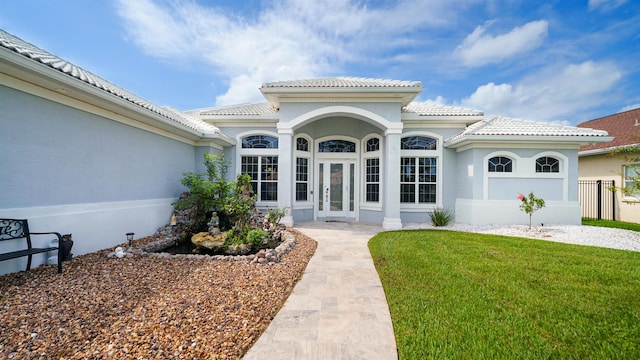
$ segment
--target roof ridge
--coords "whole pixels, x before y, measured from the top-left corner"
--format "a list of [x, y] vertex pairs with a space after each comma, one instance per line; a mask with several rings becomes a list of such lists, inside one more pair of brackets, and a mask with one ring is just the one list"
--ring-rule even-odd
[[170, 111], [147, 100], [85, 69], [59, 57], [1, 29], [0, 30], [0, 46], [12, 51], [30, 60], [46, 66], [52, 69], [57, 70], [66, 75], [122, 99], [170, 120], [178, 124], [199, 132], [208, 133], [211, 129], [207, 123], [201, 120], [188, 118], [186, 114], [178, 110], [174, 109]]

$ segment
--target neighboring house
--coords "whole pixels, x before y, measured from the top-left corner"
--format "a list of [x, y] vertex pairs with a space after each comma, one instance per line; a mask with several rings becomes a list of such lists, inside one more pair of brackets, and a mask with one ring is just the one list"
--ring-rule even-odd
[[[640, 154], [621, 154], [615, 155], [611, 153], [622, 148], [632, 146], [640, 146], [640, 108], [580, 123], [578, 127], [604, 130], [614, 137], [614, 141], [607, 143], [600, 143], [581, 146], [579, 154], [579, 180], [614, 180], [616, 188], [627, 187], [637, 180], [640, 169], [640, 161], [634, 162], [629, 159], [638, 158]], [[615, 198], [615, 206], [616, 220], [629, 222], [640, 223], [640, 193], [625, 193], [621, 191], [616, 191]]]
[[[183, 172], [203, 170], [203, 153], [222, 154], [233, 162], [230, 179], [243, 172], [251, 176], [260, 208], [275, 207], [290, 209], [283, 221], [288, 226], [300, 221], [355, 221], [380, 224], [386, 229], [400, 229], [404, 223], [428, 221], [428, 212], [438, 208], [454, 209], [457, 223], [527, 223], [528, 217], [519, 210], [518, 193], [532, 191], [546, 200], [548, 206], [535, 214], [534, 222], [580, 224], [580, 207], [577, 200], [578, 152], [580, 145], [610, 141], [607, 132], [493, 116], [489, 117], [476, 110], [413, 101], [423, 90], [421, 82], [355, 78], [312, 79], [267, 83], [260, 88], [267, 102], [201, 109], [186, 112], [156, 106], [91, 73], [0, 30], [0, 167], [0, 217], [28, 218], [33, 230], [73, 233], [76, 255], [122, 243], [126, 232], [134, 231], [137, 237], [149, 235], [170, 219], [172, 203], [184, 189], [180, 184]], [[17, 261], [10, 265], [0, 262], [0, 272], [18, 271], [23, 266]]]

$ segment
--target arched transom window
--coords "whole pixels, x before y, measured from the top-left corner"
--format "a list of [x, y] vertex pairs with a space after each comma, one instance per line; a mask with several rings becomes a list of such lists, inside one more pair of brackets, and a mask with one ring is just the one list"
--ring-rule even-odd
[[409, 136], [401, 138], [401, 150], [437, 150], [437, 139], [425, 136]]
[[546, 157], [541, 157], [536, 159], [536, 173], [559, 173], [560, 169], [559, 161], [557, 158], [545, 156]]
[[320, 142], [318, 146], [319, 152], [324, 153], [352, 153], [356, 152], [356, 148], [355, 143], [347, 140], [342, 140], [337, 139], [333, 140], [329, 140]]
[[513, 172], [512, 165], [512, 161], [509, 157], [498, 156], [488, 159], [488, 172]]
[[272, 136], [266, 135], [253, 135], [247, 136], [242, 138], [242, 148], [247, 149], [278, 149], [278, 138]]

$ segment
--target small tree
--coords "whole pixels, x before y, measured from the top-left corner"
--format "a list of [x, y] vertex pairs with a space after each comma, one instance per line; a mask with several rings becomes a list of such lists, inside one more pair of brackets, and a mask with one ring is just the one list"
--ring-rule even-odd
[[188, 189], [190, 196], [179, 200], [174, 204], [176, 208], [181, 209], [192, 207], [196, 209], [197, 218], [199, 222], [207, 223], [206, 217], [209, 212], [218, 211], [221, 219], [225, 216], [224, 212], [225, 204], [228, 203], [228, 199], [233, 196], [232, 192], [234, 185], [234, 181], [226, 181], [225, 178], [231, 163], [223, 157], [210, 154], [204, 154], [204, 164], [206, 168], [206, 174], [189, 172], [185, 174], [180, 183]]
[[232, 195], [225, 200], [224, 209], [233, 224], [233, 235], [239, 237], [245, 237], [249, 220], [255, 209], [255, 204], [257, 199], [257, 195], [254, 195], [250, 176], [246, 174], [242, 174], [237, 177]]
[[521, 201], [520, 208], [524, 212], [529, 215], [529, 229], [531, 229], [532, 223], [532, 215], [535, 211], [545, 207], [545, 201], [541, 198], [535, 197], [534, 193], [530, 192], [527, 197], [521, 193], [516, 197]]

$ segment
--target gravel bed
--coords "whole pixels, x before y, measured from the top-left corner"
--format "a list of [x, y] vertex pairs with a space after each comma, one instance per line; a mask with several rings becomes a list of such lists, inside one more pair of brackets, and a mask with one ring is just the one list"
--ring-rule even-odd
[[436, 227], [430, 224], [424, 223], [418, 224], [408, 224], [403, 229], [437, 229], [491, 234], [522, 237], [581, 245], [603, 247], [615, 249], [635, 251], [640, 251], [640, 232], [622, 229], [591, 226], [571, 225], [535, 226], [530, 229], [524, 225], [482, 225], [454, 224], [442, 227]]
[[295, 234], [297, 242], [291, 251], [275, 264], [253, 264], [249, 261], [232, 261], [214, 260], [208, 257], [163, 259], [158, 257], [124, 258], [106, 258], [110, 249], [77, 257], [63, 265], [63, 274], [57, 274], [54, 265], [41, 266], [28, 272], [15, 273], [0, 277], [0, 358], [15, 359], [104, 359], [240, 359], [267, 327], [301, 277], [317, 245], [315, 241], [294, 230], [289, 230]]

